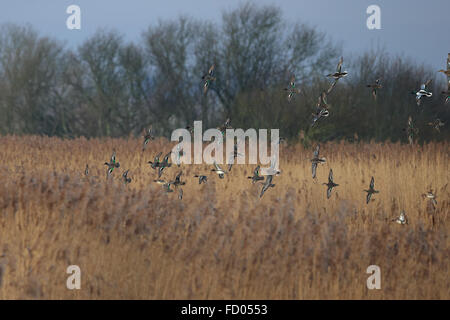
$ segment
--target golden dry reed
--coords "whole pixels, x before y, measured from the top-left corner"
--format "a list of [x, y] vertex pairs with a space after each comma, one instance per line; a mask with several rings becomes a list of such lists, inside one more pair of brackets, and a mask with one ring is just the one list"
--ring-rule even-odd
[[[163, 139], [151, 141], [143, 153], [141, 139], [81, 139], [69, 140], [31, 136], [7, 136], [0, 139], [0, 299], [450, 299], [448, 234], [450, 205], [449, 188], [449, 142], [423, 145], [326, 143], [321, 146], [321, 154], [328, 162], [319, 165], [315, 182], [311, 176], [312, 148], [282, 145], [280, 150], [282, 175], [274, 177], [275, 188], [270, 188], [259, 200], [260, 186], [247, 178], [255, 168], [250, 165], [235, 165], [222, 181], [207, 165], [173, 165], [164, 172], [163, 178], [172, 180], [179, 170], [183, 170], [184, 196], [180, 201], [176, 192], [167, 193], [153, 181], [157, 176], [147, 163], [158, 151], [168, 152], [174, 144]], [[68, 265], [78, 265], [81, 270], [81, 290], [69, 290], [66, 286]], [[366, 285], [368, 265], [381, 267], [381, 289], [369, 290]], [[114, 148], [121, 167], [113, 171], [113, 179], [107, 181], [104, 161], [108, 161]], [[330, 167], [339, 186], [334, 189], [331, 198], [326, 200], [326, 182]], [[380, 190], [369, 204], [364, 203], [371, 176], [375, 176], [375, 189]], [[422, 195], [431, 187], [437, 195], [438, 206], [434, 209]], [[404, 209], [410, 224], [401, 225], [391, 221]], [[132, 182], [126, 186], [121, 179], [121, 173], [128, 168]], [[208, 174], [208, 182], [199, 186], [196, 174]], [[83, 176], [86, 163], [90, 169], [89, 178]]]

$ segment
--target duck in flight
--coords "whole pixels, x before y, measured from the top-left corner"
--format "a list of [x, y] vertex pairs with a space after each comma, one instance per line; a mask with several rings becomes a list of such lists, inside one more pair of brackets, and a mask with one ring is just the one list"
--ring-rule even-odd
[[114, 168], [118, 168], [120, 167], [120, 163], [118, 162], [116, 162], [116, 153], [114, 149], [111, 157], [110, 162], [105, 162], [104, 165], [108, 166], [107, 173], [107, 177], [109, 177], [112, 173], [114, 169]]
[[222, 134], [224, 136], [226, 132], [226, 129], [232, 129], [231, 122], [230, 118], [227, 118], [227, 119], [224, 124], [223, 124], [217, 128]]
[[248, 176], [248, 179], [252, 179], [252, 182], [253, 184], [259, 181], [264, 180], [264, 177], [260, 175], [260, 167], [259, 165], [254, 169], [253, 174], [253, 176]]
[[123, 173], [122, 177], [124, 181], [125, 184], [127, 184], [131, 182], [131, 178], [128, 177], [128, 174], [129, 170], [127, 170]]
[[194, 177], [199, 179], [199, 184], [206, 183], [207, 181], [207, 176], [205, 175], [194, 175]]
[[318, 98], [318, 102], [316, 106], [319, 109], [327, 109], [327, 111], [330, 107], [327, 100], [328, 95], [331, 93], [335, 86], [337, 82], [338, 81], [334, 81], [328, 89], [321, 92], [320, 96]]
[[294, 94], [298, 94], [300, 93], [300, 89], [296, 87], [295, 78], [295, 77], [293, 74], [290, 80], [289, 85], [289, 86], [283, 89], [288, 92], [287, 99], [289, 103], [294, 95]]
[[173, 190], [169, 187], [171, 186], [170, 182], [166, 182], [165, 180], [161, 179], [155, 179], [157, 180], [152, 180], [156, 183], [162, 186], [165, 191], [168, 192], [173, 192]]
[[263, 170], [262, 174], [267, 176], [270, 175], [276, 175], [276, 176], [281, 174], [281, 171], [278, 170], [278, 164], [277, 153], [274, 153], [270, 160], [270, 167], [268, 168], [263, 168], [264, 172]]
[[271, 187], [275, 187], [275, 184], [272, 183], [273, 177], [273, 175], [267, 175], [265, 181], [264, 181], [262, 189], [260, 195], [260, 199], [266, 191]]
[[328, 183], [324, 183], [322, 184], [327, 186], [327, 198], [328, 200], [331, 196], [331, 193], [333, 188], [339, 186], [339, 184], [336, 184], [333, 180], [333, 172], [331, 168], [330, 170], [328, 179]]
[[155, 138], [152, 133], [152, 127], [151, 125], [147, 131], [144, 128], [144, 132], [143, 139], [144, 137], [143, 146], [142, 150], [144, 151], [146, 147], [150, 140], [154, 140]]
[[[446, 91], [443, 91], [441, 92], [445, 97], [444, 103], [447, 104], [450, 99], [450, 89]], [[450, 88], [450, 85], [449, 86]]]
[[315, 179], [316, 177], [317, 164], [322, 163], [326, 162], [326, 159], [323, 157], [319, 157], [320, 145], [317, 145], [317, 146], [313, 154], [313, 158], [310, 160], [312, 163], [312, 178]]
[[181, 181], [181, 179], [182, 171], [180, 171], [176, 176], [174, 180], [169, 182], [172, 185], [176, 187], [180, 186], [185, 185], [185, 182]]
[[396, 218], [391, 221], [393, 221], [399, 224], [405, 225], [403, 224], [408, 224], [408, 220], [404, 211], [402, 211], [399, 216], [399, 217]]
[[317, 122], [318, 121], [323, 118], [325, 118], [329, 116], [329, 111], [325, 108], [316, 108], [316, 112], [314, 113], [312, 113], [313, 118], [312, 122], [311, 127], [314, 127]]
[[429, 199], [429, 200], [433, 207], [433, 209], [435, 209], [437, 205], [436, 194], [432, 192], [434, 191], [431, 188], [429, 191], [424, 194], [422, 194], [422, 197], [425, 198]]
[[202, 76], [202, 80], [204, 80], [203, 90], [204, 94], [206, 94], [212, 82], [216, 80], [216, 79], [214, 76], [214, 74], [215, 64], [212, 64], [207, 73]]
[[406, 131], [408, 140], [411, 145], [414, 143], [414, 140], [417, 135], [419, 130], [415, 126], [411, 116], [409, 116], [407, 123], [407, 128], [402, 130]]
[[346, 71], [342, 71], [343, 57], [341, 57], [338, 63], [336, 70], [336, 72], [326, 75], [327, 77], [331, 77], [331, 78], [335, 79], [336, 82], [340, 79], [348, 75], [348, 72]]
[[174, 186], [178, 191], [178, 198], [181, 200], [183, 196], [183, 191], [181, 187], [183, 185], [185, 185], [185, 182], [181, 181], [182, 170], [176, 176], [174, 180], [169, 182], [169, 184]]
[[382, 88], [382, 86], [380, 82], [380, 79], [376, 79], [374, 84], [368, 84], [367, 87], [371, 88], [372, 94], [373, 97], [376, 102], [377, 98], [377, 94], [378, 90]]
[[162, 174], [164, 169], [168, 167], [172, 167], [170, 166], [173, 164], [169, 163], [169, 156], [171, 155], [172, 151], [169, 151], [165, 156], [163, 159], [163, 161], [159, 162], [158, 168], [159, 166], [158, 174], [158, 178], [160, 178]]
[[331, 93], [337, 82], [337, 80], [335, 80], [327, 90], [322, 91], [322, 92], [318, 98], [318, 101], [316, 105], [316, 111], [312, 114], [313, 118], [311, 126], [312, 127], [321, 119], [329, 116], [329, 110], [330, 106], [328, 103], [327, 98], [330, 93]]
[[149, 165], [150, 164], [152, 169], [157, 169], [155, 168], [159, 167], [160, 163], [160, 157], [162, 154], [162, 152], [160, 152], [155, 156], [153, 161], [148, 161]]
[[374, 189], [374, 177], [372, 177], [370, 182], [369, 189], [363, 191], [367, 192], [366, 203], [368, 204], [372, 196], [372, 194], [377, 193], [379, 193], [379, 191]]
[[230, 162], [228, 166], [228, 171], [231, 171], [233, 164], [239, 155], [240, 156], [244, 156], [240, 153], [238, 153], [238, 146], [236, 142], [234, 145], [233, 152], [234, 153], [230, 154], [230, 158], [229, 162]]
[[416, 97], [416, 102], [419, 107], [421, 104], [422, 97], [426, 97], [428, 98], [432, 97], [432, 93], [431, 91], [427, 91], [427, 87], [431, 82], [432, 80], [430, 79], [421, 85], [420, 90], [416, 92], [412, 91], [411, 94], [414, 94]]
[[176, 153], [175, 151], [176, 159], [176, 163], [178, 167], [180, 167], [181, 161], [181, 159], [185, 154], [184, 150], [181, 148], [179, 144], [178, 144], [176, 148]]
[[450, 69], [446, 70], [441, 69], [437, 71], [441, 73], [442, 73], [448, 77], [450, 77]]
[[214, 169], [210, 170], [217, 173], [220, 179], [223, 179], [225, 174], [227, 173], [214, 161]]
[[440, 127], [443, 127], [445, 123], [444, 123], [438, 118], [432, 122], [429, 122], [428, 125], [433, 127], [436, 131], [440, 132]]

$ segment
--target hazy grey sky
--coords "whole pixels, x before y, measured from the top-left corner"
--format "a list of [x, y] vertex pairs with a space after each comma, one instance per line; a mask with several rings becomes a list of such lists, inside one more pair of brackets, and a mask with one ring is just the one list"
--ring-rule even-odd
[[[343, 42], [345, 55], [363, 51], [378, 46], [384, 46], [387, 51], [393, 54], [403, 54], [411, 57], [436, 69], [445, 68], [447, 54], [450, 50], [450, 0], [278, 0], [259, 0], [252, 3], [278, 5], [282, 10], [286, 19], [293, 22], [304, 22], [325, 32], [335, 40]], [[223, 10], [235, 8], [244, 1], [234, 0], [111, 0], [0, 0], [0, 23], [10, 22], [20, 24], [28, 23], [42, 33], [65, 41], [70, 45], [77, 45], [92, 34], [99, 28], [112, 28], [123, 34], [126, 38], [134, 41], [140, 39], [140, 35], [149, 25], [161, 19], [171, 19], [183, 14], [219, 22]], [[81, 30], [67, 30], [66, 25], [66, 9], [71, 3], [81, 7]], [[369, 5], [378, 5], [381, 9], [381, 30], [368, 30], [366, 26], [367, 15], [366, 10]]]

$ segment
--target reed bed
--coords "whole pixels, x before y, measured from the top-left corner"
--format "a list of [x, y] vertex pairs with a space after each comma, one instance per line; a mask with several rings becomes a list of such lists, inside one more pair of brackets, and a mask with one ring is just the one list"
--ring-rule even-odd
[[[64, 139], [33, 136], [6, 136], [0, 138], [0, 299], [450, 299], [448, 230], [450, 209], [449, 168], [450, 145], [446, 142], [412, 146], [393, 143], [329, 143], [321, 145], [321, 153], [328, 161], [317, 168], [317, 182], [311, 176], [312, 148], [305, 149], [302, 145], [281, 145], [280, 175], [273, 178], [276, 185], [259, 198], [261, 185], [251, 183], [247, 176], [251, 176], [255, 165], [234, 165], [231, 172], [221, 181], [207, 165], [173, 165], [165, 171], [162, 178], [171, 179], [182, 169], [184, 197], [179, 201], [176, 192], [167, 193], [153, 181], [157, 176], [147, 163], [158, 151], [168, 152], [174, 144], [162, 139], [152, 141], [143, 152], [141, 139]], [[381, 269], [381, 290], [369, 290], [366, 285], [368, 265], [378, 265]], [[81, 290], [66, 289], [68, 265], [78, 265], [81, 270]], [[113, 179], [106, 180], [106, 165], [114, 148], [121, 167], [113, 171]], [[338, 186], [327, 201], [325, 183], [331, 167]], [[369, 204], [365, 203], [365, 192], [373, 175], [376, 189], [380, 191]], [[438, 204], [434, 210], [422, 196], [431, 187], [436, 192]], [[404, 209], [409, 221], [408, 225], [400, 225], [392, 221]], [[121, 173], [128, 168], [132, 182], [126, 186], [121, 179]], [[208, 174], [208, 183], [200, 185], [193, 174]], [[86, 163], [91, 170], [88, 178], [83, 174]]]

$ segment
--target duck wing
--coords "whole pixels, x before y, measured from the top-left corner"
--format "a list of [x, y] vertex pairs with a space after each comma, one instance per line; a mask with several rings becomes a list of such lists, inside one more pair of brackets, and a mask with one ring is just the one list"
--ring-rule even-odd
[[292, 75], [290, 81], [290, 85], [291, 87], [295, 87], [295, 75]]
[[208, 71], [208, 75], [212, 76], [214, 72], [215, 66], [215, 64], [211, 65], [211, 66]]
[[366, 199], [366, 203], [368, 204], [371, 198], [372, 194], [373, 193], [368, 192]]
[[267, 189], [266, 185], [265, 184], [262, 188], [260, 195], [260, 199], [261, 198]]
[[333, 172], [331, 168], [330, 170], [328, 179], [329, 183], [333, 183]]
[[318, 163], [314, 162], [312, 164], [312, 178], [314, 179], [316, 176], [316, 172], [317, 164]]
[[332, 93], [331, 92], [334, 88], [337, 82], [337, 80], [333, 81], [333, 82], [326, 92], [328, 94]]
[[168, 162], [169, 156], [171, 155], [172, 151], [169, 151], [165, 156], [163, 160], [163, 162], [167, 164]]
[[261, 198], [267, 189], [271, 186], [272, 176], [273, 175], [270, 175], [266, 177], [266, 181], [264, 183], [261, 191], [260, 198]]
[[223, 171], [221, 167], [215, 162], [214, 161], [215, 170], [218, 171]]
[[341, 70], [343, 62], [343, 57], [341, 57], [338, 63], [337, 68], [337, 72], [340, 73], [341, 73]]
[[163, 166], [159, 168], [158, 171], [158, 178], [160, 178], [165, 167]]
[[315, 158], [318, 158], [319, 157], [320, 145], [317, 145], [315, 150], [313, 154], [314, 159]]
[[333, 187], [331, 186], [330, 185], [327, 189], [327, 198], [328, 200], [331, 196], [331, 192]]
[[111, 156], [111, 159], [110, 160], [112, 164], [114, 164], [116, 160], [116, 153], [114, 150]]

